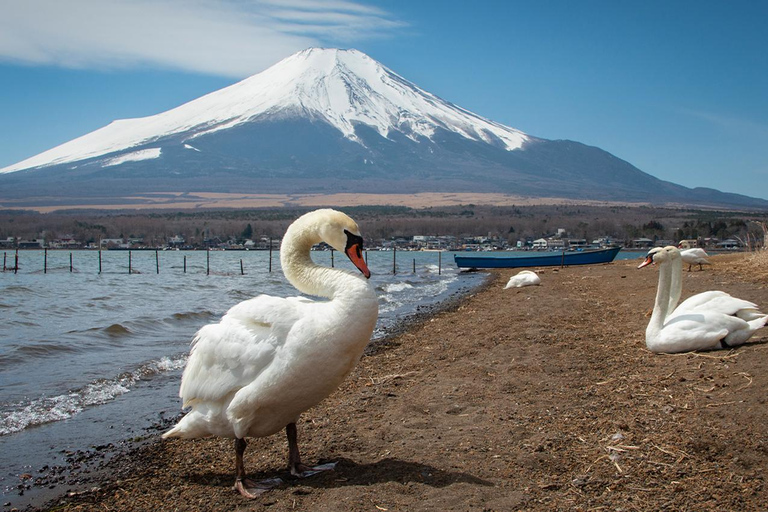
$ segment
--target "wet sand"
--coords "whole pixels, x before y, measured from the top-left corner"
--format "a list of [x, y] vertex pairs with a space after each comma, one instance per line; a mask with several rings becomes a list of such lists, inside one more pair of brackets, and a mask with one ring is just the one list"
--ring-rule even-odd
[[[486, 287], [425, 318], [368, 353], [342, 387], [319, 406], [302, 415], [298, 438], [306, 463], [338, 461], [336, 470], [298, 481], [286, 472], [287, 444], [283, 435], [249, 441], [245, 464], [253, 479], [281, 477], [286, 483], [250, 501], [233, 492], [234, 464], [232, 441], [216, 439], [163, 441], [151, 434], [145, 442], [112, 458], [97, 476], [91, 476], [74, 494], [58, 496], [44, 510], [158, 511], [293, 510], [331, 511], [562, 510], [762, 510], [768, 502], [765, 473], [768, 468], [768, 328], [758, 332], [750, 344], [733, 350], [675, 355], [655, 355], [644, 348], [644, 332], [656, 293], [657, 273], [655, 268], [636, 269], [637, 261], [621, 261], [606, 265], [540, 270], [542, 286], [502, 290], [513, 270], [495, 271]], [[718, 288], [768, 309], [768, 278], [745, 270], [745, 254], [712, 257], [713, 265], [684, 275], [684, 296]]]

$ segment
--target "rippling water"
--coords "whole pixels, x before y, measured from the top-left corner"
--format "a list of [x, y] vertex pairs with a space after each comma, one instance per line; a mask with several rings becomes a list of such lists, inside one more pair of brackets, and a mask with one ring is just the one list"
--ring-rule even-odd
[[[43, 251], [19, 252], [19, 273], [0, 273], [0, 448], [3, 454], [0, 490], [10, 497], [21, 473], [33, 473], [42, 466], [56, 464], [62, 450], [84, 449], [133, 436], [165, 414], [174, 414], [179, 411], [178, 386], [192, 336], [201, 326], [218, 320], [233, 304], [262, 293], [286, 297], [297, 293], [280, 272], [278, 252], [273, 254], [273, 272], [268, 272], [269, 252], [160, 252], [157, 260], [154, 251], [131, 251], [131, 270], [128, 274], [128, 251], [103, 251], [99, 275], [99, 253], [94, 251], [72, 252], [72, 272], [68, 251], [49, 251], [46, 272]], [[368, 252], [368, 261], [380, 303], [380, 317], [374, 339], [419, 307], [441, 301], [458, 291], [476, 286], [481, 281], [478, 274], [460, 274], [448, 255], [442, 254], [442, 272], [438, 272], [438, 253], [397, 252], [397, 274], [393, 274], [393, 252]], [[331, 252], [314, 252], [314, 261], [330, 266]], [[353, 269], [347, 259], [335, 252], [334, 266]]]

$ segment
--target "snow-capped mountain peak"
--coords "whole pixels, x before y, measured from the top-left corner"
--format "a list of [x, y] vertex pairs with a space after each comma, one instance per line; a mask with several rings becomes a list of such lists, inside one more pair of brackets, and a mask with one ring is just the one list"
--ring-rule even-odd
[[102, 128], [23, 161], [0, 170], [4, 173], [71, 162], [102, 156], [157, 142], [160, 147], [164, 138], [181, 134], [193, 147], [195, 138], [246, 123], [276, 117], [297, 116], [324, 121], [338, 130], [348, 139], [362, 144], [354, 129], [359, 123], [373, 128], [384, 138], [397, 131], [414, 140], [430, 139], [438, 128], [456, 133], [467, 139], [486, 142], [507, 150], [519, 149], [529, 138], [526, 134], [469, 112], [426, 92], [363, 53], [356, 50], [310, 48], [292, 55], [259, 74], [160, 114], [142, 118], [118, 120]]

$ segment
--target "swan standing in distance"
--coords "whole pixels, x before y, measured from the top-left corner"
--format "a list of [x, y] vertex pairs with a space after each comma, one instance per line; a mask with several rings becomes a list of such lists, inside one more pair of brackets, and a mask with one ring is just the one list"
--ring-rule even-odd
[[659, 281], [654, 309], [646, 331], [646, 346], [651, 351], [668, 353], [727, 348], [745, 343], [756, 330], [768, 324], [768, 316], [759, 312], [756, 305], [750, 302], [735, 298], [723, 292], [715, 291], [702, 293], [690, 298], [675, 308], [681, 292], [674, 290], [673, 273], [682, 271], [682, 262], [679, 250], [673, 246], [651, 249], [639, 269], [655, 262], [659, 265]]
[[527, 270], [522, 270], [517, 274], [511, 277], [506, 285], [503, 289], [513, 288], [517, 288], [534, 285], [538, 285], [542, 282], [539, 277], [535, 272]]
[[[308, 476], [312, 469], [302, 464], [297, 442], [296, 423], [301, 413], [316, 405], [334, 391], [355, 366], [370, 338], [378, 316], [378, 299], [369, 280], [370, 272], [362, 256], [363, 241], [356, 223], [342, 212], [326, 209], [305, 214], [288, 227], [279, 254], [286, 279], [302, 293], [330, 299], [326, 301], [315, 301], [302, 297], [283, 298], [261, 295], [235, 305], [224, 315], [219, 323], [203, 326], [194, 338], [189, 358], [183, 373], [180, 390], [183, 406], [192, 408], [164, 437], [198, 438], [212, 436], [235, 438], [236, 466], [235, 490], [252, 499], [270, 487], [246, 478], [243, 460], [247, 437], [265, 437], [285, 428], [289, 446], [288, 466], [294, 476]], [[343, 270], [319, 266], [310, 257], [310, 248], [321, 241], [346, 254], [363, 275]]]
[[700, 269], [703, 270], [702, 264], [711, 264], [708, 259], [708, 255], [703, 249], [699, 248], [693, 248], [681, 250], [681, 255], [683, 263], [689, 264], [688, 269], [690, 273], [692, 265], [698, 264]]

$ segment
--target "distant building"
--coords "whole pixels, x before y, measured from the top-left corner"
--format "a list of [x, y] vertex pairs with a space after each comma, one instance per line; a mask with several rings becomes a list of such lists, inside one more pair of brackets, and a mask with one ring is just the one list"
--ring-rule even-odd
[[40, 239], [33, 239], [29, 240], [18, 240], [18, 249], [38, 249], [44, 247], [44, 240]]
[[649, 248], [653, 246], [654, 244], [654, 240], [647, 238], [640, 238], [632, 240], [632, 246], [636, 248]]
[[185, 238], [179, 235], [174, 235], [176, 236], [171, 237], [168, 242], [168, 245], [173, 248], [177, 248], [183, 246], [185, 243]]
[[740, 241], [733, 239], [728, 239], [718, 242], [717, 247], [721, 249], [726, 249], [731, 250], [738, 249], [742, 247], [742, 243]]
[[569, 249], [582, 249], [590, 247], [586, 239], [569, 239], [567, 240]]

